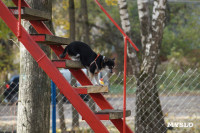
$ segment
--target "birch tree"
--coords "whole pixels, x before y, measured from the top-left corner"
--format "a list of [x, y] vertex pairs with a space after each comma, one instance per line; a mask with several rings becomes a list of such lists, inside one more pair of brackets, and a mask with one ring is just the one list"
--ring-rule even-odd
[[161, 107], [157, 89], [156, 85], [156, 79], [154, 78], [156, 73], [156, 69], [158, 64], [158, 59], [160, 52], [164, 26], [165, 26], [165, 18], [166, 4], [166, 0], [154, 0], [153, 5], [153, 9], [152, 20], [151, 22], [150, 16], [149, 5], [149, 1], [145, 0], [142, 1], [138, 0], [138, 10], [141, 27], [142, 46], [144, 54], [143, 53], [141, 68], [142, 78], [139, 79], [138, 84], [142, 83], [142, 85], [137, 89], [136, 96], [137, 94], [136, 101], [136, 106], [137, 104], [136, 113], [136, 132], [140, 133], [149, 132], [155, 133], [166, 132], [167, 129], [164, 122], [164, 119]]
[[[22, 44], [20, 44], [20, 72], [19, 93], [18, 113], [17, 128], [17, 132], [20, 133], [49, 133], [50, 125], [50, 81], [44, 71], [40, 68], [36, 62]], [[41, 10], [52, 13], [51, 12], [52, 8], [52, 0], [27, 0], [27, 1], [32, 8]], [[28, 21], [23, 21], [23, 25], [28, 32], [31, 33], [36, 33], [36, 32], [33, 28]], [[50, 48], [44, 45], [40, 45], [40, 46], [49, 57], [50, 54]], [[54, 29], [52, 27], [52, 23], [53, 22], [49, 21], [45, 23], [50, 29]]]
[[[143, 59], [139, 60], [134, 51], [128, 48], [128, 56], [132, 62], [132, 69], [135, 69], [135, 76], [138, 82], [137, 81], [138, 86], [136, 92], [136, 107], [135, 130], [136, 133], [163, 133], [167, 131], [165, 124], [161, 106], [157, 89], [156, 85], [156, 80], [155, 76], [158, 63], [158, 58], [160, 53], [163, 31], [165, 24], [166, 0], [154, 0], [153, 3], [152, 19], [150, 15], [150, 10], [149, 6], [150, 6], [149, 0], [137, 0], [138, 7], [138, 11], [141, 28], [141, 36], [142, 50], [140, 50]], [[127, 3], [126, 0], [118, 0], [121, 21], [122, 27], [127, 34], [130, 35], [130, 23], [128, 17]]]
[[[128, 9], [127, 1], [125, 0], [118, 0], [119, 10], [121, 22], [122, 28], [126, 34], [130, 37], [131, 35], [131, 27], [129, 18]], [[134, 58], [136, 57], [136, 53], [132, 47], [131, 45], [127, 45], [127, 52], [128, 60], [128, 64], [131, 68], [135, 75], [138, 75], [139, 69], [139, 65], [138, 58]]]

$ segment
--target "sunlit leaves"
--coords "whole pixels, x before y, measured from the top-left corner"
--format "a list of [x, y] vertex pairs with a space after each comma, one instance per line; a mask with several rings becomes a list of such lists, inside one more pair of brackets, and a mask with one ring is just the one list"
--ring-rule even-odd
[[64, 37], [69, 38], [70, 34], [69, 35], [70, 25], [68, 17], [70, 16], [68, 14], [69, 10], [68, 12], [69, 4], [69, 0], [56, 0], [56, 1], [53, 6], [52, 10], [53, 16], [53, 22], [55, 31], [58, 36], [60, 36]]
[[106, 4], [110, 6], [116, 6], [118, 4], [118, 0], [105, 0]]
[[63, 0], [62, 3], [64, 9], [67, 10], [69, 8], [69, 4], [68, 0]]

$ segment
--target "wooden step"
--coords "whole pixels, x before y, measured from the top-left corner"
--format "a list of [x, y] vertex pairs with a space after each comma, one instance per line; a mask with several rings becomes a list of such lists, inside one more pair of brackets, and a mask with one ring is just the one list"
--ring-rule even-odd
[[32, 37], [37, 43], [41, 43], [49, 45], [66, 45], [70, 43], [69, 39], [67, 38], [59, 37], [51, 35], [45, 34], [31, 34]]
[[[119, 119], [123, 118], [123, 110], [119, 110], [105, 109], [106, 110], [102, 110], [94, 113], [102, 120], [108, 120], [115, 119]], [[131, 111], [130, 110], [126, 110], [126, 117], [130, 116], [131, 115]]]
[[87, 85], [89, 86], [84, 86], [74, 87], [79, 94], [83, 94], [96, 93], [103, 93], [108, 92], [108, 86], [99, 86]]
[[[51, 14], [46, 12], [35, 9], [33, 9], [26, 7], [21, 7], [21, 15], [22, 19], [31, 20], [38, 20], [42, 21], [51, 20]], [[9, 7], [10, 11], [17, 17], [18, 17], [18, 7]]]
[[[110, 109], [106, 109], [104, 110], [103, 110], [95, 112], [96, 116], [101, 120], [106, 120], [119, 119], [123, 118], [123, 110], [118, 110]], [[126, 110], [126, 117], [130, 116], [131, 115], [131, 111], [130, 110]], [[85, 119], [83, 118], [82, 118], [83, 120]]]
[[65, 60], [52, 60], [52, 61], [56, 66], [58, 68], [75, 69], [80, 69], [85, 67], [80, 63], [82, 62], [79, 61]]

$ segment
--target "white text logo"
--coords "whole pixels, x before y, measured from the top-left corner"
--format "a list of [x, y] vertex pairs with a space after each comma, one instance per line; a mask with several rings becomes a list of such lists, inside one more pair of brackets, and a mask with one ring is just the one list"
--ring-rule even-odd
[[169, 122], [167, 126], [168, 127], [193, 127], [193, 123], [189, 122], [189, 123], [175, 122]]

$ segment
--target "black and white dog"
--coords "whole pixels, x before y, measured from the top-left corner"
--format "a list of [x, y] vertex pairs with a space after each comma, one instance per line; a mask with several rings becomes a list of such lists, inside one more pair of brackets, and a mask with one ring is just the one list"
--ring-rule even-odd
[[[100, 85], [98, 75], [98, 73], [102, 70], [106, 68], [110, 69], [111, 74], [113, 69], [115, 65], [114, 60], [116, 59], [112, 59], [106, 58], [106, 57], [99, 54], [97, 54], [86, 44], [82, 42], [76, 41], [75, 41], [66, 46], [65, 50], [64, 51], [60, 56], [60, 58], [63, 58], [68, 54], [71, 59], [75, 61], [80, 61], [85, 68], [89, 71], [89, 76], [91, 81], [96, 85]], [[92, 81], [94, 80], [94, 82]], [[95, 81], [96, 80], [96, 83]], [[94, 79], [95, 78], [95, 80]]]

